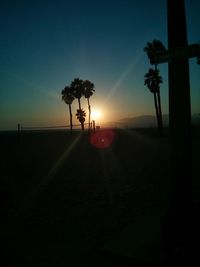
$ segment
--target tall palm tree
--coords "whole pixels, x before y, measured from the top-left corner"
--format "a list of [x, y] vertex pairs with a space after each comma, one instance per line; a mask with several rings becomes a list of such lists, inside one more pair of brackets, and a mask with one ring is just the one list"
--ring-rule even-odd
[[[153, 40], [153, 42], [148, 42], [146, 48], [145, 46], [144, 50], [147, 54], [147, 55], [151, 63], [151, 58], [156, 54], [162, 52], [166, 50], [165, 46], [163, 45], [161, 41], [157, 40]], [[157, 102], [159, 118], [160, 124], [160, 128], [162, 132], [163, 125], [162, 118], [161, 99], [160, 94], [160, 90], [158, 90], [157, 95], [158, 100]], [[157, 63], [154, 63], [155, 69], [156, 73], [157, 71]], [[158, 77], [157, 75], [154, 76]], [[159, 80], [158, 83], [159, 85]]]
[[160, 90], [160, 85], [162, 82], [162, 78], [159, 74], [159, 70], [157, 69], [149, 69], [149, 71], [145, 74], [144, 79], [145, 77], [144, 83], [149, 89], [152, 94], [153, 92], [154, 97], [154, 101], [156, 112], [157, 121], [158, 125], [159, 134], [162, 135], [162, 123], [161, 116], [159, 108], [159, 98], [158, 94]]
[[[72, 93], [74, 97], [78, 99], [78, 102], [79, 110], [83, 110], [81, 108], [81, 102], [80, 100], [84, 93], [84, 91], [83, 80], [79, 79], [80, 78], [75, 78], [71, 83], [70, 88], [71, 86]], [[83, 131], [84, 129], [84, 123], [81, 122], [81, 125]]]
[[88, 80], [86, 80], [83, 82], [84, 88], [84, 95], [87, 100], [88, 105], [89, 117], [88, 121], [89, 125], [89, 129], [90, 129], [90, 125], [91, 111], [90, 101], [89, 100], [90, 98], [93, 94], [95, 90], [94, 89], [94, 84]]
[[81, 124], [82, 128], [83, 132], [84, 130], [84, 125], [86, 114], [86, 112], [82, 109], [77, 109], [77, 113], [76, 114], [77, 118]]
[[70, 86], [74, 97], [78, 99], [79, 110], [80, 108], [81, 110], [81, 104], [80, 100], [83, 95], [84, 90], [83, 85], [83, 80], [79, 79], [80, 78], [76, 78], [72, 81]]
[[71, 88], [69, 86], [65, 86], [63, 90], [61, 92], [62, 96], [62, 100], [69, 106], [70, 122], [70, 131], [72, 132], [73, 125], [72, 120], [72, 116], [71, 105], [74, 99], [74, 98]]
[[162, 43], [161, 41], [157, 40], [153, 40], [152, 44], [151, 42], [147, 42], [147, 46], [144, 49], [144, 50], [147, 54], [148, 57], [151, 61], [151, 57], [156, 54], [162, 52], [166, 50], [166, 49]]

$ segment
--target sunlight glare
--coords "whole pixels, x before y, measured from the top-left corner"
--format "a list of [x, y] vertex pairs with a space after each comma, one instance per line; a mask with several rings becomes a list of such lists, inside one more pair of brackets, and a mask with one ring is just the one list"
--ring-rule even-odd
[[93, 110], [91, 113], [92, 120], [97, 120], [101, 118], [102, 116], [102, 112], [99, 110]]

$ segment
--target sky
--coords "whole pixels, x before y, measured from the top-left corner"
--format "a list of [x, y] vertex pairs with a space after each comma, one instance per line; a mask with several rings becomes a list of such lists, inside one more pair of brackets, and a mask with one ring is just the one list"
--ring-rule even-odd
[[[167, 47], [167, 19], [166, 0], [82, 0], [58, 0], [54, 1], [36, 0], [2, 0], [0, 4], [1, 15], [0, 22], [0, 130], [15, 130], [19, 122], [23, 127], [65, 125], [69, 124], [68, 106], [61, 99], [61, 90], [75, 78], [88, 79], [95, 84], [95, 92], [91, 99], [91, 108], [102, 110], [102, 117], [100, 123], [115, 121], [124, 118], [128, 118], [143, 115], [155, 115], [153, 96], [144, 85], [144, 75], [151, 66], [147, 57], [143, 50], [147, 42], [158, 39]], [[186, 7], [188, 38], [188, 44], [200, 42], [200, 18], [199, 14], [200, 6], [200, 0], [185, 0]], [[195, 59], [190, 59], [190, 76], [192, 113], [200, 113], [200, 68]], [[164, 82], [161, 86], [161, 98], [163, 113], [168, 114], [168, 68], [166, 63], [158, 66]], [[81, 98], [82, 107], [87, 111], [87, 99]], [[78, 104], [76, 99], [71, 106], [75, 115]]]

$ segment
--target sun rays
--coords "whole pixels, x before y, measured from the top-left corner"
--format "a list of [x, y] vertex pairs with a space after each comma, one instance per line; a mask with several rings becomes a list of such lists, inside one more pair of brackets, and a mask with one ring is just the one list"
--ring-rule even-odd
[[97, 120], [101, 119], [103, 114], [102, 110], [98, 109], [94, 109], [93, 111], [92, 109], [91, 115], [91, 119], [96, 121]]

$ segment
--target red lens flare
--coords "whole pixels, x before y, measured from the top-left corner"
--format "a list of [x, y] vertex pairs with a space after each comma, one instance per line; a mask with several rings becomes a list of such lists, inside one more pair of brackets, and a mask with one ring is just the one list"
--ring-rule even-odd
[[115, 138], [115, 134], [113, 130], [107, 129], [103, 130], [98, 130], [94, 132], [90, 135], [90, 143], [95, 147], [101, 149], [109, 147], [113, 142]]

